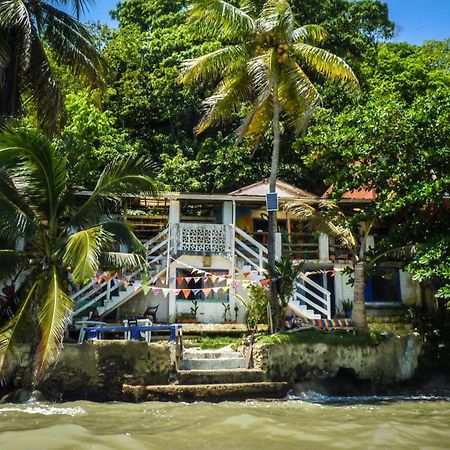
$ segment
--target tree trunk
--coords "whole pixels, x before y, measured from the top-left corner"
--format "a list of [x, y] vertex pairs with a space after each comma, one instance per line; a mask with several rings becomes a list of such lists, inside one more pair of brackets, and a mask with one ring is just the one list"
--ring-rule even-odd
[[368, 328], [367, 323], [367, 319], [365, 307], [365, 263], [362, 259], [356, 263], [355, 267], [354, 276], [354, 294], [352, 314], [352, 320], [353, 324], [357, 330], [362, 332], [366, 332]]
[[9, 48], [9, 53], [7, 62], [4, 68], [0, 69], [0, 126], [11, 117], [16, 117], [21, 113], [20, 90], [19, 83], [20, 69], [20, 65], [21, 38], [12, 31], [6, 40]]
[[[274, 276], [276, 256], [275, 253], [275, 243], [277, 228], [277, 211], [268, 211], [268, 255], [269, 275], [271, 280], [270, 287], [270, 301], [272, 317], [275, 330], [279, 329], [280, 321], [280, 306], [278, 300], [277, 284]], [[271, 165], [271, 170], [269, 184], [269, 193], [276, 193], [276, 185], [280, 147], [280, 122], [279, 124], [280, 109], [278, 95], [278, 84], [277, 75], [275, 74], [273, 89], [273, 149]]]

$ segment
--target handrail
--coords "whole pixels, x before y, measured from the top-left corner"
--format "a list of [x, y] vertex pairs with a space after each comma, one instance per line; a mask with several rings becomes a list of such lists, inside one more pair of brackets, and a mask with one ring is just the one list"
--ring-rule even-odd
[[257, 241], [252, 237], [244, 231], [238, 227], [234, 227], [236, 233], [243, 237], [258, 248], [262, 249], [262, 252], [266, 254], [268, 254], [268, 252], [267, 248]]
[[73, 301], [74, 300], [80, 295], [86, 291], [95, 284], [99, 284], [94, 280], [93, 280], [87, 284], [79, 290], [76, 292], [71, 294], [70, 297]]
[[297, 292], [294, 296], [300, 298], [303, 302], [309, 305], [316, 310], [321, 312], [325, 315], [326, 315], [328, 320], [329, 319], [332, 317], [329, 317], [326, 309], [325, 309], [321, 306], [316, 304], [305, 296]]
[[240, 251], [236, 249], [236, 254], [246, 261], [247, 262], [253, 267], [260, 272], [261, 271], [263, 270], [259, 265], [250, 259]]
[[167, 226], [155, 236], [149, 240], [144, 243], [143, 245], [148, 248], [151, 245], [161, 239], [162, 235], [163, 236], [168, 232], [169, 226]]
[[257, 259], [259, 260], [259, 257], [260, 255], [254, 251], [254, 250], [247, 246], [244, 242], [239, 239], [236, 239], [236, 243], [240, 246], [244, 248], [245, 250]]
[[299, 283], [298, 284], [297, 282], [296, 287], [302, 289], [307, 293], [309, 294], [322, 304], [327, 305], [327, 300], [323, 298], [307, 287], [306, 286]]
[[318, 290], [326, 295], [329, 295], [329, 291], [322, 286], [317, 283], [309, 278], [308, 276], [300, 272], [299, 277], [307, 283], [314, 287]]

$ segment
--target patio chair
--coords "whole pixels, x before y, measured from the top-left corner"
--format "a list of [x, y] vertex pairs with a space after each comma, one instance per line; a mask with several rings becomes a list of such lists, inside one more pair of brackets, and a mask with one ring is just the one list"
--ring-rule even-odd
[[155, 323], [157, 322], [156, 318], [156, 314], [159, 307], [159, 303], [157, 306], [148, 306], [143, 315], [144, 318], [151, 318], [152, 322]]

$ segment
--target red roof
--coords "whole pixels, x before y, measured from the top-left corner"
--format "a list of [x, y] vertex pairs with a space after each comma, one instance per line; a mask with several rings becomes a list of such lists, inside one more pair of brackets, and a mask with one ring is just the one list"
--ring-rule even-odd
[[[345, 193], [340, 197], [343, 199], [366, 200], [375, 200], [377, 196], [376, 190], [372, 189], [368, 190], [361, 187], [360, 189], [349, 191]], [[322, 196], [323, 199], [329, 197], [333, 190], [333, 186], [330, 186], [325, 192]]]

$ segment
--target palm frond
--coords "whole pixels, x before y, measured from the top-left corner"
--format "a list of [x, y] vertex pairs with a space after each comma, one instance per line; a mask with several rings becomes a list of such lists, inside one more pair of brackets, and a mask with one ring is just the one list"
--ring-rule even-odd
[[3, 29], [18, 29], [29, 33], [31, 29], [31, 21], [28, 9], [25, 2], [16, 0], [2, 0], [0, 3], [0, 23]]
[[318, 210], [311, 205], [301, 201], [294, 201], [286, 203], [284, 210], [294, 215], [301, 222], [303, 222], [310, 231], [318, 233], [324, 233], [332, 236], [343, 246], [350, 250], [356, 255], [358, 254], [358, 242], [342, 212], [330, 202], [322, 202]]
[[96, 219], [105, 212], [105, 204], [108, 200], [118, 202], [124, 195], [149, 194], [154, 194], [158, 189], [158, 184], [150, 175], [156, 173], [156, 167], [153, 162], [144, 157], [135, 158], [131, 157], [118, 157], [112, 160], [105, 168], [100, 176], [94, 189], [90, 197], [73, 215], [67, 226], [77, 225], [88, 222], [92, 218]]
[[12, 279], [16, 276], [19, 271], [25, 269], [27, 265], [27, 259], [25, 254], [14, 249], [0, 249], [0, 281], [8, 281]]
[[245, 68], [229, 76], [219, 84], [213, 95], [207, 98], [203, 103], [205, 111], [195, 130], [198, 135], [211, 126], [224, 122], [230, 119], [238, 110], [242, 101], [250, 95], [251, 91], [249, 83], [249, 76]]
[[114, 239], [114, 241], [127, 246], [129, 250], [142, 254], [146, 254], [146, 247], [142, 243], [136, 236], [128, 223], [124, 221], [114, 220], [110, 220], [108, 221], [104, 221], [98, 224], [106, 231], [111, 234]]
[[309, 66], [328, 79], [355, 87], [358, 87], [358, 81], [353, 71], [347, 63], [341, 58], [321, 48], [304, 43], [296, 43], [291, 46], [295, 56], [301, 59]]
[[322, 43], [328, 38], [328, 34], [324, 28], [318, 25], [310, 24], [312, 25], [305, 25], [295, 29], [292, 34], [292, 41], [295, 43], [304, 43], [313, 45]]
[[261, 10], [257, 23], [258, 30], [262, 31], [262, 32], [274, 34], [280, 42], [289, 40], [294, 30], [294, 20], [292, 10], [288, 1], [284, 0], [266, 0]]
[[195, 24], [200, 33], [206, 36], [218, 36], [228, 40], [241, 40], [243, 36], [247, 37], [255, 32], [256, 28], [255, 20], [243, 9], [241, 9], [223, 0], [196, 0], [188, 6], [190, 20]]
[[41, 281], [37, 280], [32, 286], [27, 295], [22, 302], [17, 312], [13, 317], [0, 331], [0, 384], [5, 385], [13, 375], [15, 370], [22, 360], [23, 356], [27, 355], [29, 351], [26, 344], [33, 340], [33, 333], [35, 327], [32, 321], [33, 315], [31, 311], [35, 293]]
[[112, 235], [106, 231], [101, 226], [98, 226], [87, 229], [78, 231], [70, 236], [67, 240], [63, 257], [63, 261], [71, 271], [74, 281], [81, 284], [92, 279], [99, 267], [99, 259], [102, 252], [108, 244], [113, 243]]
[[6, 166], [17, 190], [29, 204], [35, 214], [40, 214], [40, 219], [50, 221], [55, 218], [57, 210], [56, 206], [60, 195], [66, 188], [67, 179], [66, 160], [53, 144], [43, 135], [35, 130], [27, 128], [6, 128], [0, 135], [0, 163]]
[[35, 382], [38, 382], [42, 380], [47, 368], [56, 358], [61, 347], [63, 336], [70, 319], [70, 314], [73, 308], [73, 302], [65, 292], [62, 286], [62, 281], [58, 275], [58, 269], [54, 265], [47, 279], [45, 279], [40, 287], [39, 292], [42, 299], [38, 315], [38, 322], [40, 330], [40, 337], [36, 352]]
[[185, 60], [182, 64], [182, 69], [183, 73], [181, 81], [186, 84], [192, 84], [202, 79], [214, 79], [223, 75], [224, 71], [228, 69], [230, 65], [234, 65], [239, 60], [245, 60], [248, 56], [248, 48], [244, 45], [230, 45], [222, 48], [194, 59]]
[[373, 266], [381, 260], [389, 257], [397, 259], [410, 259], [416, 254], [417, 250], [417, 245], [410, 245], [400, 246], [388, 249], [378, 254], [367, 263], [367, 269]]
[[54, 7], [47, 3], [42, 3], [41, 8], [46, 14], [45, 37], [56, 56], [58, 62], [67, 65], [73, 70], [75, 74], [82, 74], [86, 75], [91, 83], [102, 88], [104, 87], [104, 75], [106, 71], [106, 63], [96, 47], [91, 35], [85, 27], [78, 21], [64, 12]]
[[90, 7], [95, 5], [95, 1], [93, 0], [57, 0], [53, 3], [58, 3], [64, 6], [68, 6], [70, 7], [77, 18], [80, 18], [81, 15], [87, 13]]
[[101, 265], [104, 270], [108, 270], [112, 271], [117, 270], [128, 270], [133, 271], [138, 269], [145, 270], [149, 268], [149, 265], [144, 257], [141, 255], [133, 253], [115, 252], [105, 252], [101, 254], [100, 261]]

